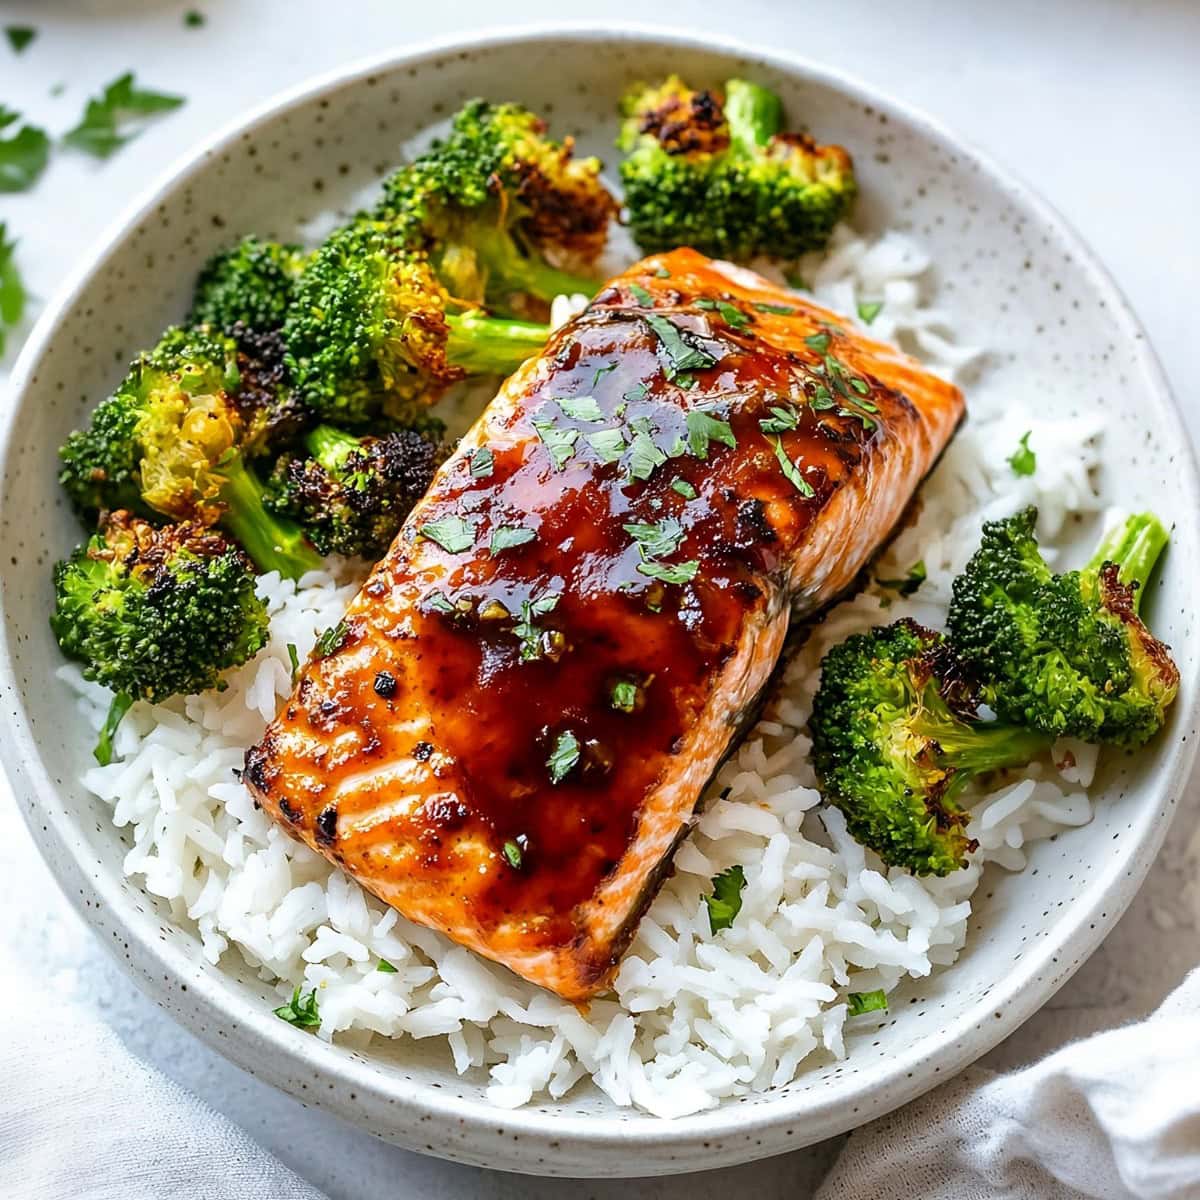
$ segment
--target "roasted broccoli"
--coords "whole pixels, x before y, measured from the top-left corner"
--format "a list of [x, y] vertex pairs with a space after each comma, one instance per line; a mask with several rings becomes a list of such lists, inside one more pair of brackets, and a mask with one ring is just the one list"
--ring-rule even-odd
[[198, 277], [188, 322], [192, 325], [207, 325], [228, 333], [238, 326], [261, 333], [278, 329], [282, 326], [294, 285], [308, 258], [298, 247], [260, 240], [251, 235], [211, 258]]
[[986, 703], [1002, 718], [1048, 734], [1135, 747], [1156, 734], [1178, 689], [1179, 675], [1166, 646], [1154, 638], [1137, 614], [1142, 591], [1168, 539], [1167, 531], [1151, 513], [1131, 517], [1105, 535], [1090, 562], [1081, 570], [1055, 575], [1040, 555], [1035, 533], [1037, 509], [1029, 508], [1011, 517], [984, 524], [982, 544], [954, 583], [948, 625], [952, 639], [981, 682]]
[[559, 266], [587, 267], [602, 249], [618, 205], [600, 180], [598, 159], [573, 157], [573, 140], [557, 143], [545, 137], [545, 123], [521, 106], [474, 100], [455, 116], [449, 137], [385, 181], [385, 193], [376, 215], [394, 225], [407, 246], [427, 253], [447, 288], [458, 298], [511, 311], [521, 297], [547, 301], [562, 293], [595, 293], [598, 283]]
[[636, 85], [622, 100], [623, 124], [619, 144], [627, 155], [620, 167], [630, 225], [642, 249], [652, 252], [687, 245], [712, 255], [743, 261], [759, 255], [790, 259], [825, 246], [836, 224], [848, 214], [857, 191], [851, 158], [840, 145], [820, 146], [807, 134], [782, 132], [783, 116], [780, 98], [764, 87], [735, 78], [726, 82], [724, 94], [693, 90], [674, 74], [659, 86]]
[[436, 435], [406, 428], [378, 437], [358, 438], [329, 426], [319, 426], [304, 438], [309, 457], [291, 454], [282, 456], [268, 484], [267, 507], [298, 520], [319, 552], [378, 558], [387, 549], [410, 509], [427, 489], [444, 451]]
[[956, 799], [974, 777], [1002, 767], [1024, 764], [1050, 745], [1051, 738], [1022, 728], [979, 720], [975, 690], [952, 648], [942, 636], [907, 620], [849, 637], [826, 654], [810, 720], [814, 762], [824, 798], [844, 812], [850, 833], [888, 863], [921, 874], [944, 875], [965, 865], [965, 854], [975, 846], [965, 832], [968, 818]]
[[177, 694], [191, 694], [220, 685], [220, 672], [250, 660], [266, 643], [268, 623], [266, 606], [256, 595], [253, 569], [248, 557], [221, 534], [200, 524], [188, 522], [157, 527], [127, 512], [115, 512], [106, 518], [99, 532], [54, 570], [55, 606], [50, 622], [64, 654], [83, 663], [83, 676], [113, 690], [115, 698], [96, 756], [107, 762], [112, 732], [134, 698], [158, 702]]
[[82, 515], [89, 523], [100, 512], [124, 509], [210, 524], [220, 520], [239, 541], [262, 571], [274, 570], [293, 578], [320, 566], [320, 559], [295, 525], [269, 514], [262, 505], [262, 487], [244, 458], [266, 450], [282, 424], [291, 427], [291, 396], [281, 396], [255, 373], [260, 364], [250, 362], [231, 337], [208, 330], [169, 329], [155, 349], [137, 359], [117, 391], [98, 406], [89, 428], [73, 433], [62, 448], [60, 480]]
[[320, 419], [359, 426], [384, 418], [409, 424], [416, 406], [434, 401], [447, 386], [469, 374], [507, 374], [542, 348], [550, 332], [546, 325], [487, 317], [474, 308], [459, 313], [423, 256], [407, 251], [386, 223], [361, 220], [332, 235], [299, 280], [283, 332], [292, 377], [303, 400]]

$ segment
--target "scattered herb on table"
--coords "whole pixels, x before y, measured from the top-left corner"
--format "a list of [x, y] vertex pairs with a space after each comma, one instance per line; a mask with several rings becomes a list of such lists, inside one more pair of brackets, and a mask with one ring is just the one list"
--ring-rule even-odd
[[316, 1028], [321, 1024], [315, 987], [306, 997], [301, 998], [301, 988], [298, 984], [290, 1001], [286, 1004], [274, 1009], [274, 1015], [291, 1024], [304, 1028]]
[[5, 37], [14, 53], [21, 54], [39, 36], [36, 28], [28, 26], [9, 25], [4, 28]]
[[202, 12], [195, 10], [190, 10], [184, 14], [184, 24], [186, 28], [198, 28], [202, 27], [206, 24], [207, 18]]
[[[10, 193], [28, 190], [35, 183], [46, 167], [50, 151], [50, 139], [43, 129], [24, 123], [10, 137], [0, 137], [0, 193]], [[13, 125], [19, 120], [21, 114], [0, 105], [0, 130], [4, 130]]]
[[127, 72], [106, 87], [101, 97], [89, 100], [79, 124], [65, 134], [63, 144], [100, 158], [107, 158], [141, 131], [139, 124], [150, 118], [178, 108], [186, 101], [181, 96], [142, 89], [135, 85], [133, 72]]
[[8, 239], [5, 223], [0, 222], [0, 356], [4, 355], [7, 332], [18, 324], [24, 312], [27, 294], [15, 260], [16, 242]]
[[1037, 461], [1036, 453], [1030, 448], [1029, 441], [1032, 431], [1027, 431], [1020, 439], [1018, 448], [1007, 460], [1014, 475], [1021, 477], [1033, 475], [1036, 471]]
[[708, 910], [710, 931], [714, 935], [724, 929], [731, 927], [742, 907], [742, 893], [746, 882], [743, 867], [735, 864], [712, 879], [713, 893], [703, 898]]

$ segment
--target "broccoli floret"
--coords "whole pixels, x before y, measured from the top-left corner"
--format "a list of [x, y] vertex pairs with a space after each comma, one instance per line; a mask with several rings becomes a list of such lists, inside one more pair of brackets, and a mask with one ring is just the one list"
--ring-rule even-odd
[[448, 386], [470, 374], [507, 374], [542, 348], [550, 332], [546, 325], [486, 317], [477, 310], [451, 311], [455, 306], [423, 256], [406, 251], [387, 224], [363, 219], [332, 235], [300, 278], [283, 332], [291, 372], [304, 403], [322, 419], [357, 426], [378, 422], [379, 417], [408, 424], [416, 407], [434, 401]]
[[657, 87], [638, 85], [626, 94], [621, 104], [624, 119], [619, 144], [627, 155], [620, 167], [630, 225], [639, 244], [650, 252], [687, 245], [714, 256], [744, 261], [760, 255], [789, 259], [824, 247], [837, 223], [849, 214], [857, 189], [851, 158], [840, 145], [819, 145], [805, 133], [784, 133], [781, 99], [764, 87], [734, 78], [725, 84], [725, 94], [693, 90], [674, 74]]
[[984, 772], [1028, 762], [1051, 743], [1049, 738], [1029, 730], [979, 720], [974, 689], [949, 643], [942, 636], [907, 620], [849, 637], [826, 654], [810, 721], [814, 762], [824, 798], [844, 812], [850, 833], [888, 863], [921, 874], [944, 875], [965, 865], [965, 854], [975, 846], [965, 832], [968, 816], [956, 800], [968, 783]]
[[192, 694], [220, 685], [220, 672], [250, 660], [267, 642], [268, 616], [265, 604], [256, 596], [254, 571], [247, 556], [220, 533], [190, 521], [158, 528], [126, 511], [109, 514], [98, 533], [54, 570], [55, 606], [50, 622], [64, 654], [83, 663], [83, 676], [114, 691], [113, 706], [96, 754], [101, 761], [109, 759], [111, 734], [134, 698], [159, 702], [177, 694]]
[[188, 322], [192, 325], [207, 325], [228, 333], [237, 325], [260, 333], [275, 330], [282, 326], [295, 282], [309, 257], [299, 247], [260, 240], [251, 235], [211, 257], [198, 278]]
[[281, 458], [268, 485], [268, 507], [297, 520], [321, 553], [378, 558], [386, 551], [415, 502], [425, 493], [445, 452], [437, 438], [416, 429], [401, 429], [380, 437], [356, 437], [328, 426], [319, 426], [304, 438], [309, 457], [288, 454]]
[[93, 521], [100, 512], [125, 509], [210, 524], [220, 521], [241, 543], [262, 571], [276, 570], [292, 579], [321, 564], [297, 526], [269, 514], [262, 505], [262, 487], [244, 458], [266, 448], [281, 412], [290, 405], [263, 383], [232, 337], [207, 330], [169, 329], [155, 349], [137, 359], [117, 391], [97, 407], [90, 428], [72, 433], [60, 452], [63, 464], [59, 479], [86, 521]]
[[475, 99], [456, 114], [448, 138], [388, 179], [377, 216], [394, 224], [406, 245], [428, 254], [446, 286], [457, 297], [511, 311], [524, 297], [547, 302], [559, 294], [595, 294], [598, 282], [558, 267], [572, 264], [585, 269], [601, 252], [618, 205], [599, 178], [600, 162], [594, 158], [574, 158], [572, 138], [557, 142], [547, 139], [545, 122], [516, 104], [495, 105]]
[[982, 683], [985, 702], [1003, 718], [1052, 735], [1137, 747], [1157, 733], [1178, 690], [1179, 674], [1166, 646], [1153, 637], [1138, 615], [1141, 593], [1169, 537], [1152, 513], [1133, 516], [1106, 535], [1084, 569], [1055, 575], [1040, 555], [1035, 532], [1037, 509], [1029, 508], [1012, 517], [984, 524], [981, 546], [954, 583], [948, 622], [951, 637]]

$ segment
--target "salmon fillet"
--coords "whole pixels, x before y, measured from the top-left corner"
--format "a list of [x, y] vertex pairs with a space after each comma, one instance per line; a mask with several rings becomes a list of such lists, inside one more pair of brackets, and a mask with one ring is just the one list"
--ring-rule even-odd
[[691, 822], [701, 793], [756, 705], [781, 653], [791, 619], [808, 616], [844, 591], [891, 531], [963, 416], [962, 395], [898, 351], [846, 329], [839, 318], [742, 269], [681, 250], [648, 258], [617, 278], [510, 379], [449, 459], [349, 608], [327, 654], [308, 661], [287, 704], [246, 759], [245, 779], [256, 800], [282, 825], [404, 914], [572, 1001], [604, 991]]

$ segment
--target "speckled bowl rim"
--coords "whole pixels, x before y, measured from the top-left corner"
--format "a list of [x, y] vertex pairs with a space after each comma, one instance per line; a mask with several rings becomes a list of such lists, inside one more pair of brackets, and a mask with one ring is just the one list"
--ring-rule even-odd
[[[17, 803], [64, 893], [85, 920], [102, 904], [128, 936], [128, 961], [142, 989], [215, 1050], [299, 1098], [407, 1147], [486, 1166], [553, 1174], [558, 1150], [576, 1172], [612, 1176], [707, 1169], [761, 1158], [829, 1138], [890, 1111], [950, 1077], [995, 1045], [1039, 1009], [1099, 944], [1135, 896], [1167, 833], [1168, 820], [1151, 823], [1137, 842], [1128, 844], [1110, 889], [1071, 906], [1051, 936], [1027, 951], [990, 993], [950, 1023], [933, 1054], [896, 1054], [829, 1099], [809, 1092], [745, 1108], [732, 1104], [673, 1121], [538, 1113], [535, 1109], [504, 1110], [409, 1081], [400, 1090], [368, 1062], [338, 1055], [320, 1039], [299, 1037], [263, 1007], [229, 1006], [229, 993], [200, 970], [185, 949], [143, 934], [127, 922], [119, 878], [102, 876], [71, 832], [78, 820], [43, 770], [17, 688], [5, 623], [0, 620], [0, 691], [10, 698], [0, 736], [5, 768], [18, 798], [33, 793], [35, 804]], [[1104, 266], [1058, 212], [1018, 178], [934, 120], [845, 74], [786, 53], [649, 24], [565, 22], [498, 28], [425, 42], [410, 50], [385, 52], [327, 72], [266, 101], [183, 156], [115, 221], [43, 312], [15, 365], [0, 426], [0, 470], [20, 451], [13, 438], [15, 419], [36, 363], [89, 280], [159, 202], [245, 133], [328, 91], [398, 67], [416, 66], [451, 53], [564, 38], [584, 41], [617, 40], [751, 58], [779, 71], [835, 89], [904, 123], [917, 133], [970, 161], [1022, 208], [1069, 246], [1088, 283], [1108, 304], [1124, 335], [1132, 369], [1140, 370], [1151, 404], [1150, 425], [1181, 448], [1180, 465], [1190, 503], [1181, 520], [1200, 521], [1200, 480], [1194, 451], [1162, 369], [1140, 324]], [[1196, 753], [1196, 738], [1164, 748], [1152, 792], [1161, 807], [1185, 785]], [[1177, 717], [1181, 726], [1193, 727], [1200, 704], [1200, 678], [1184, 680], [1187, 711]], [[492, 1136], [471, 1148], [470, 1129], [502, 1134], [514, 1149], [498, 1156]], [[296, 1080], [305, 1073], [337, 1081], [341, 1086], [300, 1091]], [[186, 1005], [179, 1002], [178, 985], [187, 984]], [[0, 619], [5, 615], [6, 596], [0, 593]]]

